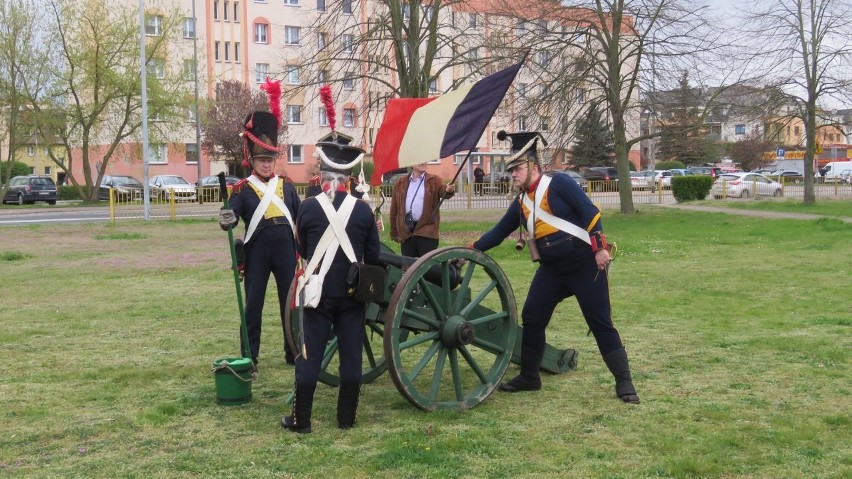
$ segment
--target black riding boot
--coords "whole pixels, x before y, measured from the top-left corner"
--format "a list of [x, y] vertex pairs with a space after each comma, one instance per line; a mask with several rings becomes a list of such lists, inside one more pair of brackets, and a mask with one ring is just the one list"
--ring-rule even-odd
[[342, 429], [352, 428], [355, 424], [356, 411], [358, 406], [360, 389], [360, 383], [356, 382], [341, 382], [339, 388], [339, 392], [337, 408], [337, 417], [338, 427]]
[[503, 383], [499, 386], [499, 390], [505, 392], [536, 391], [541, 389], [541, 381], [539, 371], [543, 354], [542, 352], [526, 346], [522, 346], [521, 357], [520, 374], [509, 381]]
[[629, 367], [627, 354], [624, 347], [606, 354], [603, 358], [608, 368], [613, 375], [616, 381], [615, 389], [618, 397], [623, 401], [629, 403], [639, 403], [640, 401], [633, 384]]
[[311, 433], [311, 417], [312, 405], [316, 384], [298, 383], [296, 385], [295, 398], [293, 402], [293, 410], [292, 415], [282, 417], [281, 422], [281, 426], [297, 433]]

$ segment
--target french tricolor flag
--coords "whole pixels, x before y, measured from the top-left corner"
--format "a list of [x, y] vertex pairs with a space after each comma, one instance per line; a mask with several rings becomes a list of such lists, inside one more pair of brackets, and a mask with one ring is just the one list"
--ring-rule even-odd
[[392, 99], [388, 102], [382, 124], [378, 132], [373, 152], [374, 169], [371, 179], [371, 184], [379, 184], [383, 173], [399, 168], [427, 162], [446, 157], [458, 152], [475, 148], [482, 134], [522, 65], [524, 61], [487, 76], [476, 82], [435, 98], [404, 98]]

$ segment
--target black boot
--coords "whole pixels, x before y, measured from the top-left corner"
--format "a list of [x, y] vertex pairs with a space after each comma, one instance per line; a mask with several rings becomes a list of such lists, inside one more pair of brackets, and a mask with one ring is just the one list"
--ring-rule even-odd
[[295, 365], [295, 357], [289, 343], [285, 337], [284, 344], [284, 349], [285, 363], [289, 365]]
[[521, 370], [519, 375], [507, 382], [501, 383], [498, 389], [504, 392], [537, 391], [541, 389], [541, 382], [539, 370], [542, 358], [542, 352], [526, 346], [522, 346], [521, 357]]
[[316, 384], [297, 383], [296, 386], [295, 398], [293, 402], [293, 410], [292, 415], [282, 417], [281, 422], [281, 426], [297, 433], [311, 433], [311, 417], [312, 405]]
[[356, 411], [358, 406], [360, 387], [360, 383], [356, 382], [341, 382], [339, 388], [339, 392], [337, 408], [337, 417], [338, 427], [342, 429], [352, 428], [355, 424]]
[[639, 403], [640, 400], [633, 385], [626, 351], [624, 347], [606, 354], [603, 358], [608, 368], [613, 375], [616, 381], [615, 389], [618, 397], [623, 401], [629, 403]]

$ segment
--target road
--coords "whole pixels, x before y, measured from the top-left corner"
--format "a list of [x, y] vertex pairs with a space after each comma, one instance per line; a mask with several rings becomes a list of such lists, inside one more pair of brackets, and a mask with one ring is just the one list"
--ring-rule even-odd
[[[33, 206], [21, 207], [0, 207], [0, 226], [21, 226], [35, 224], [91, 223], [106, 222], [111, 220], [108, 206], [90, 206], [84, 207], [59, 204], [55, 206], [37, 204]], [[207, 218], [215, 218], [221, 205], [213, 203], [203, 205], [185, 204], [177, 206], [175, 210], [175, 216], [182, 218], [194, 217]], [[144, 219], [144, 212], [140, 204], [136, 207], [124, 207], [116, 209], [116, 219]], [[171, 217], [169, 205], [153, 205], [150, 214], [152, 219], [167, 219]]]

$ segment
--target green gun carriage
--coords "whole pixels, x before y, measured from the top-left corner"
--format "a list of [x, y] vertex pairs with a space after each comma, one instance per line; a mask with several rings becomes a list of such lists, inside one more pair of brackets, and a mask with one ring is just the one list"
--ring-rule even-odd
[[[422, 410], [466, 410], [483, 402], [498, 386], [512, 361], [518, 365], [522, 327], [517, 324], [517, 304], [507, 277], [494, 260], [482, 252], [462, 247], [440, 248], [417, 259], [395, 254], [383, 244], [380, 258], [386, 273], [384, 301], [367, 303], [366, 312], [362, 383], [372, 382], [387, 370], [400, 393], [413, 405]], [[574, 349], [559, 349], [547, 344], [541, 369], [554, 375], [576, 368], [577, 354]], [[337, 341], [333, 337], [324, 352], [319, 382], [332, 386], [338, 386], [336, 353]], [[299, 351], [299, 308], [292, 307], [285, 317], [286, 339], [294, 351]], [[291, 287], [288, 304], [292, 305], [295, 288]]]

